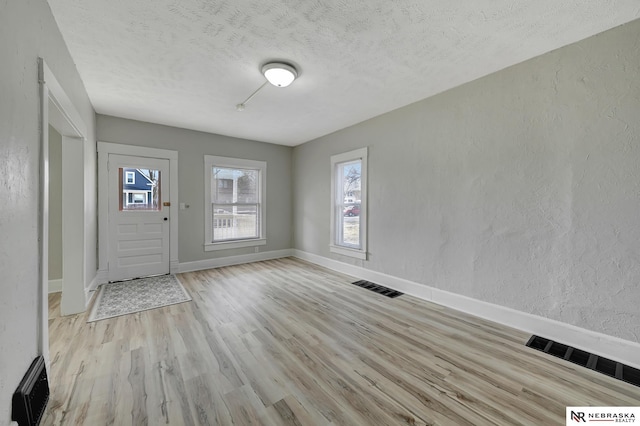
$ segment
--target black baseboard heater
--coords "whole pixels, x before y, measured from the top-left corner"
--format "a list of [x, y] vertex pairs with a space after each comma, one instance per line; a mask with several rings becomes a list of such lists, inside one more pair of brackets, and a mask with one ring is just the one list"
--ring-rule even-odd
[[17, 422], [19, 426], [35, 426], [39, 425], [45, 410], [49, 397], [49, 388], [44, 357], [38, 356], [32, 363], [13, 395], [12, 404], [12, 420]]

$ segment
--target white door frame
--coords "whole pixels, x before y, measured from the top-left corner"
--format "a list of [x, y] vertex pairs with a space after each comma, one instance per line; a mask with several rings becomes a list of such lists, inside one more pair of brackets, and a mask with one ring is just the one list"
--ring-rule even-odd
[[179, 265], [178, 248], [178, 151], [98, 141], [98, 185], [99, 257], [98, 284], [108, 283], [109, 239], [108, 200], [108, 162], [109, 154], [116, 154], [165, 159], [169, 160], [169, 169], [170, 179], [169, 184], [170, 200], [162, 200], [171, 202], [170, 209], [169, 233], [170, 243], [169, 247], [170, 253], [170, 273], [177, 273]]
[[[74, 139], [78, 141], [83, 145], [86, 141], [87, 127], [70, 99], [43, 58], [38, 58], [38, 76], [40, 92], [40, 115], [39, 119], [40, 141], [40, 172], [39, 195], [39, 274], [38, 317], [38, 352], [42, 354], [48, 367], [50, 366], [49, 357], [48, 308], [48, 277], [49, 205], [49, 148], [48, 127], [50, 123], [66, 141]], [[63, 229], [63, 247], [68, 246], [75, 238], [72, 231]], [[77, 289], [71, 289], [63, 284], [63, 292], [78, 293]], [[80, 273], [84, 274], [84, 251], [80, 264]], [[84, 162], [74, 165], [82, 170], [84, 175]], [[80, 294], [84, 300], [84, 288], [80, 288]], [[78, 298], [76, 294], [71, 294], [72, 299]], [[63, 206], [66, 201], [63, 195]], [[80, 214], [84, 217], [84, 209]]]

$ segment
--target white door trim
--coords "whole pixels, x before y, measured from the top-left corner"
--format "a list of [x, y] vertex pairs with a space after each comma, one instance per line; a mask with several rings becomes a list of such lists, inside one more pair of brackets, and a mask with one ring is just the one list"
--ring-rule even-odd
[[86, 183], [84, 175], [85, 139], [72, 137], [63, 134], [62, 139], [62, 241], [63, 260], [62, 265], [63, 276], [62, 281], [62, 296], [60, 304], [60, 315], [70, 315], [85, 311], [89, 300], [88, 283], [85, 283], [87, 246], [86, 242], [85, 207], [86, 198], [85, 191]]
[[107, 166], [109, 154], [116, 154], [165, 159], [169, 160], [170, 188], [170, 200], [163, 200], [171, 202], [170, 211], [170, 227], [169, 231], [170, 237], [170, 273], [177, 273], [179, 265], [178, 246], [178, 151], [98, 141], [98, 209], [99, 233], [98, 237], [99, 243], [99, 267], [97, 281], [99, 285], [108, 281], [109, 240], [108, 227], [108, 171]]
[[[48, 308], [48, 281], [49, 199], [49, 151], [48, 128], [50, 123], [63, 137], [78, 138], [86, 142], [87, 128], [79, 113], [61, 85], [43, 58], [38, 58], [38, 80], [40, 91], [40, 115], [39, 119], [40, 141], [40, 171], [39, 194], [39, 263], [38, 326], [38, 352], [44, 357], [48, 370], [50, 366], [49, 357]], [[71, 232], [63, 233], [63, 246], [68, 243]], [[79, 164], [84, 171], [84, 163]], [[63, 205], [67, 201], [63, 198]], [[65, 290], [63, 283], [63, 296]]]

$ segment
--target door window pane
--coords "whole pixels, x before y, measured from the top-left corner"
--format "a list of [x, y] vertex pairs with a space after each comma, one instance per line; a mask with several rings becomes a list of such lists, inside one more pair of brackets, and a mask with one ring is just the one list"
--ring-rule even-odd
[[120, 202], [119, 211], [160, 211], [162, 207], [161, 200], [161, 191], [160, 184], [161, 174], [159, 170], [130, 168], [119, 168], [119, 185], [118, 190], [121, 195], [119, 198]]

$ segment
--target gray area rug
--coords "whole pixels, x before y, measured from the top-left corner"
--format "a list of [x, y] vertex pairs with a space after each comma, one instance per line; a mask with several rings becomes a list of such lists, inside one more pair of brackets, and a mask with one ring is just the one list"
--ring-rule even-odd
[[91, 322], [123, 315], [189, 301], [192, 300], [186, 290], [174, 275], [162, 275], [164, 276], [151, 277], [119, 282], [104, 284], [99, 287], [97, 297], [87, 322]]

